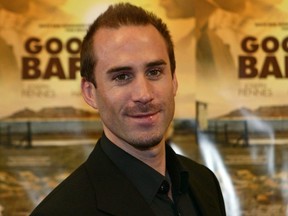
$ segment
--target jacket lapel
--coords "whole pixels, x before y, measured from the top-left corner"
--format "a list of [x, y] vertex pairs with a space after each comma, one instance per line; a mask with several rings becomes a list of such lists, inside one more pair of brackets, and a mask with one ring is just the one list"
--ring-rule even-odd
[[117, 216], [136, 216], [134, 215], [141, 216], [153, 215], [152, 210], [142, 197], [138, 191], [111, 161], [102, 150], [98, 142], [96, 146], [86, 162], [86, 167], [88, 171], [89, 177], [93, 186], [95, 190], [96, 202], [97, 208], [102, 211]]
[[225, 207], [220, 187], [215, 175], [211, 171], [205, 167], [201, 165], [182, 156], [177, 156], [178, 159], [183, 169], [189, 172], [189, 186], [190, 196], [196, 207], [198, 211], [201, 216], [211, 216], [209, 215], [217, 216], [221, 216], [226, 215], [225, 211]]

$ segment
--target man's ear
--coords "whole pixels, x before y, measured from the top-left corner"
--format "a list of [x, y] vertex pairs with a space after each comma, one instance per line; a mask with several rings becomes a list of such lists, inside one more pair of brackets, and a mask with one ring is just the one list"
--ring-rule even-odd
[[82, 95], [86, 103], [95, 109], [98, 109], [96, 98], [96, 88], [93, 83], [88, 81], [84, 78], [82, 78], [81, 83], [81, 87]]

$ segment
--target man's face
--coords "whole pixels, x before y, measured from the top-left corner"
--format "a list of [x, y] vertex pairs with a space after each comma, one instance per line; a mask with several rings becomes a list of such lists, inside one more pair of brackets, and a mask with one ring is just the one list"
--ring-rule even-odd
[[156, 145], [163, 141], [163, 137], [174, 114], [174, 99], [177, 88], [177, 82], [176, 77], [172, 78], [169, 59], [166, 45], [163, 38], [153, 26], [149, 25], [145, 26], [124, 26], [117, 29], [107, 28], [103, 28], [99, 30], [94, 37], [94, 54], [97, 60], [96, 66], [94, 72], [97, 87], [95, 89], [91, 83], [88, 92], [92, 90], [90, 95], [92, 99], [88, 103], [93, 107], [98, 109], [102, 120], [106, 136], [113, 142], [119, 145], [125, 146], [129, 145], [141, 149], [145, 149]]

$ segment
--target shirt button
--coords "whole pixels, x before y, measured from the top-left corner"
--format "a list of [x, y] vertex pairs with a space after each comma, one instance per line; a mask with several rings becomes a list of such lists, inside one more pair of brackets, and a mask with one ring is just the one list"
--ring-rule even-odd
[[158, 193], [163, 194], [167, 194], [169, 191], [170, 187], [169, 183], [165, 180], [164, 180], [161, 185], [158, 191]]

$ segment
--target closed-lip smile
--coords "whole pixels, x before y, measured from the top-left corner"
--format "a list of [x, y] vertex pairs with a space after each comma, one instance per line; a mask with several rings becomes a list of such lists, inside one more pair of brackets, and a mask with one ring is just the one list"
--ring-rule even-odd
[[152, 113], [144, 113], [138, 114], [134, 115], [136, 114], [131, 115], [131, 117], [136, 118], [143, 118], [150, 117], [158, 113], [159, 112], [156, 112]]
[[158, 115], [159, 111], [151, 113], [142, 113], [130, 115], [128, 115], [129, 117], [137, 122], [137, 124], [146, 126], [150, 126], [155, 124], [157, 117], [157, 113]]

